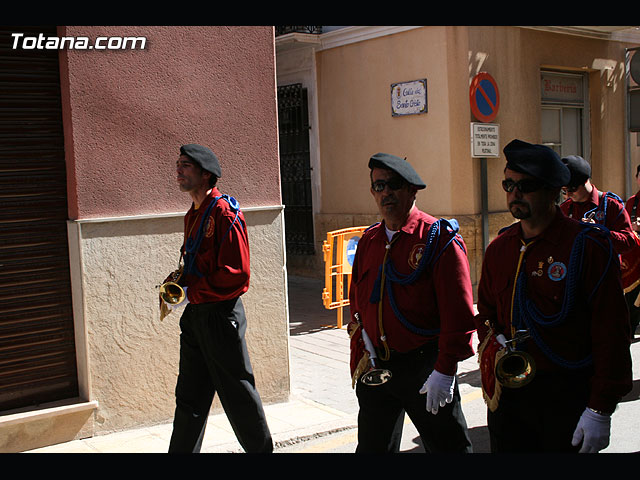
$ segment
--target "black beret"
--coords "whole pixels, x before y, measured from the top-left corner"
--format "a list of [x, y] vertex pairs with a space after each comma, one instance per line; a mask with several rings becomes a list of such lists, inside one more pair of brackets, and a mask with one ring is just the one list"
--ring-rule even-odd
[[196, 144], [188, 144], [180, 147], [180, 153], [189, 157], [200, 165], [203, 169], [208, 171], [218, 178], [221, 178], [221, 168], [217, 157], [212, 150], [204, 146]]
[[507, 160], [507, 168], [518, 172], [527, 174], [544, 181], [548, 185], [552, 187], [561, 187], [567, 185], [570, 178], [570, 172], [557, 153], [552, 149], [544, 145], [532, 144], [516, 139], [504, 147], [503, 151]]
[[591, 167], [585, 159], [579, 156], [573, 155], [562, 158], [563, 163], [567, 166], [570, 172], [571, 176], [570, 180], [567, 184], [568, 187], [576, 187], [584, 184], [591, 176]]
[[369, 168], [383, 168], [391, 170], [395, 172], [405, 180], [419, 189], [423, 189], [427, 186], [422, 180], [418, 174], [406, 160], [390, 154], [384, 153], [377, 153], [370, 158], [369, 163]]

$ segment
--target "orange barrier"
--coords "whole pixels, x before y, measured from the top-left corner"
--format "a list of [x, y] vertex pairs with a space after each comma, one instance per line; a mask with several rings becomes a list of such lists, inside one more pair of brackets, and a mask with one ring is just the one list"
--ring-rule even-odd
[[333, 231], [327, 233], [327, 240], [323, 242], [323, 247], [325, 266], [325, 287], [322, 293], [323, 304], [326, 309], [337, 309], [337, 328], [343, 328], [343, 315], [342, 308], [349, 305], [349, 289], [351, 278], [351, 270], [358, 242], [362, 234], [368, 227], [354, 227]]

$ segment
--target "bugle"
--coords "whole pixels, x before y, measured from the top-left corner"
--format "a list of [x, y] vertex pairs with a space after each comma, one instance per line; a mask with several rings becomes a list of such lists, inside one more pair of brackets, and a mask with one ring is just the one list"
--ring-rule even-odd
[[377, 358], [375, 350], [367, 333], [363, 327], [362, 332], [362, 336], [366, 349], [369, 353], [370, 357], [370, 368], [361, 377], [361, 382], [366, 385], [371, 386], [378, 386], [383, 384], [390, 380], [392, 376], [391, 372], [389, 370], [381, 368], [377, 368], [375, 360]]
[[159, 286], [160, 290], [159, 292], [161, 300], [170, 305], [176, 305], [180, 303], [184, 300], [186, 295], [184, 289], [178, 283], [182, 273], [182, 269], [178, 269], [172, 273], [169, 280]]
[[498, 359], [495, 369], [496, 380], [503, 386], [507, 388], [519, 388], [525, 386], [534, 378], [536, 370], [535, 363], [532, 357], [527, 352], [515, 350], [513, 344], [520, 341], [529, 336], [527, 331], [519, 331], [513, 339], [507, 341], [507, 352]]

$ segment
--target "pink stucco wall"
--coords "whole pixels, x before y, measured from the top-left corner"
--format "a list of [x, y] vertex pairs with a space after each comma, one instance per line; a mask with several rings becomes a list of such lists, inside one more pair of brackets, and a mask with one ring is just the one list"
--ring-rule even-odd
[[180, 144], [199, 143], [209, 146], [219, 157], [222, 167], [221, 190], [236, 197], [242, 207], [253, 206], [281, 205], [280, 196], [273, 28], [269, 26], [210, 26], [196, 27], [162, 26], [90, 26], [59, 27], [58, 36], [87, 37], [92, 41], [99, 37], [145, 36], [147, 40], [145, 50], [62, 50], [60, 56], [69, 198], [69, 218], [74, 219], [108, 217], [185, 211], [191, 205], [188, 195], [179, 191], [175, 181], [175, 165]]

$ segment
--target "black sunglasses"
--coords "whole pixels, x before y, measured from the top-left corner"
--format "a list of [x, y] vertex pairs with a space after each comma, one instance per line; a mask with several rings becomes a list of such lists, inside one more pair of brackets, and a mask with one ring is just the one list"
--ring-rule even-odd
[[511, 193], [516, 187], [522, 193], [530, 193], [542, 189], [545, 185], [543, 181], [532, 179], [523, 179], [517, 182], [510, 179], [502, 180], [502, 186], [505, 192]]
[[405, 182], [401, 177], [394, 177], [387, 181], [383, 180], [379, 180], [372, 182], [371, 187], [374, 191], [379, 193], [383, 191], [387, 185], [391, 190], [398, 190], [404, 186]]

